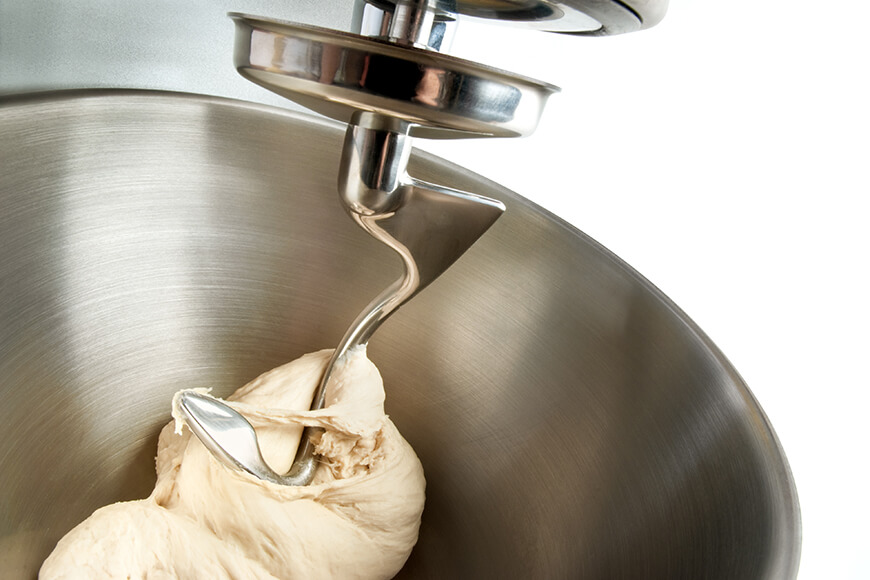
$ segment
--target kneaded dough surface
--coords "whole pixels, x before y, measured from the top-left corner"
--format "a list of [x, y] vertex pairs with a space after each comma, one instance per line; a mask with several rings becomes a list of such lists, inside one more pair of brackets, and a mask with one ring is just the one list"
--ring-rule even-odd
[[156, 488], [147, 499], [104, 506], [62, 538], [40, 570], [40, 579], [199, 579], [367, 579], [390, 578], [400, 570], [417, 540], [424, 499], [425, 484], [421, 463], [384, 412], [384, 390], [380, 374], [360, 346], [337, 363], [329, 388], [325, 407], [317, 411], [306, 410], [331, 352], [327, 350], [309, 354], [266, 373], [234, 393], [226, 401], [248, 418], [256, 430], [264, 458], [279, 474], [289, 470], [304, 426], [319, 426], [325, 430], [315, 446], [322, 459], [311, 486], [291, 487], [272, 484], [225, 468], [178, 421], [163, 428], [158, 443]]

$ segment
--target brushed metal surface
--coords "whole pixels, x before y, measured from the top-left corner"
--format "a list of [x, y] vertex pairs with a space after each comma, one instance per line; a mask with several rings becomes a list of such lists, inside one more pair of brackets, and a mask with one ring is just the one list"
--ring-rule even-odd
[[[314, 349], [335, 345], [353, 316], [401, 269], [392, 253], [349, 222], [334, 192], [343, 129], [265, 107], [210, 98], [149, 93], [93, 92], [4, 101], [0, 112], [0, 577], [31, 578], [58, 538], [100, 504], [147, 495], [154, 481], [153, 460], [158, 429], [169, 419], [170, 396], [181, 387], [211, 386], [222, 396], [266, 369]], [[390, 415], [420, 455], [426, 471], [428, 500], [419, 542], [401, 578], [792, 578], [797, 571], [800, 525], [794, 484], [772, 428], [735, 370], [688, 318], [637, 273], [586, 236], [505, 189], [432, 157], [419, 155], [412, 160], [414, 176], [501, 199], [509, 207], [505, 215], [451, 270], [386, 323], [370, 344], [370, 355], [384, 373]]]

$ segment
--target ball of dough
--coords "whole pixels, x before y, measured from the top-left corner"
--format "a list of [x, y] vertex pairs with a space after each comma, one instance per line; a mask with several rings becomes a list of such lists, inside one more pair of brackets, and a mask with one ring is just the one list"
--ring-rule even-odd
[[265, 373], [233, 394], [227, 401], [249, 419], [257, 432], [263, 457], [279, 474], [289, 470], [304, 425], [323, 427], [324, 433], [314, 441], [321, 461], [312, 485], [299, 487], [279, 486], [229, 469], [218, 462], [186, 428], [178, 434], [171, 423], [160, 434], [157, 459], [158, 478], [153, 494], [144, 500], [114, 504], [100, 509], [62, 538], [40, 570], [40, 579], [154, 578], [265, 579], [391, 578], [401, 569], [417, 539], [424, 501], [425, 481], [419, 459], [383, 411], [384, 391], [381, 377], [360, 346], [338, 362], [331, 379], [325, 408], [315, 412], [306, 409], [331, 354], [329, 350], [313, 353]]

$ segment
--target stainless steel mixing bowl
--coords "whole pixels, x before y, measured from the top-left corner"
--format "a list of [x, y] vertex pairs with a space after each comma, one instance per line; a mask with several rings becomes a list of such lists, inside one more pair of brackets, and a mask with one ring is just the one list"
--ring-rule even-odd
[[[334, 125], [257, 105], [204, 97], [141, 92], [80, 92], [7, 99], [0, 110], [0, 577], [30, 579], [60, 536], [102, 504], [145, 496], [151, 491], [157, 430], [169, 419], [170, 396], [181, 387], [210, 386], [224, 396], [256, 374], [311, 350], [334, 346], [358, 310], [400, 272], [397, 258], [351, 223], [339, 205], [334, 186], [343, 130]], [[450, 271], [385, 324], [370, 346], [370, 356], [381, 368], [387, 388], [388, 412], [417, 451], [427, 472], [428, 499], [419, 543], [401, 575], [405, 578], [787, 578], [795, 576], [799, 550], [799, 514], [793, 481], [774, 432], [752, 395], [723, 355], [685, 315], [640, 275], [585, 235], [501, 187], [430, 156], [417, 155], [412, 167], [417, 176], [502, 199], [509, 211]]]

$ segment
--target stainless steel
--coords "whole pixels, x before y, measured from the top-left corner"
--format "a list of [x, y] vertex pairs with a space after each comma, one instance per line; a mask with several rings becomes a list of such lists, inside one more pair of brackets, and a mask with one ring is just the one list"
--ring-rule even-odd
[[[429, 4], [443, 12], [469, 17], [481, 18], [497, 23], [504, 23], [543, 31], [595, 36], [620, 34], [648, 28], [658, 23], [667, 11], [668, 0], [445, 0], [429, 0]], [[371, 6], [365, 8], [369, 20], [382, 25], [370, 25], [365, 28], [388, 28], [395, 12], [400, 12], [402, 4], [414, 3], [401, 0], [371, 0]]]
[[530, 134], [536, 128], [546, 99], [559, 89], [551, 85], [439, 53], [332, 30], [234, 13], [236, 33], [234, 62], [239, 73], [250, 80], [309, 109], [348, 124], [360, 110], [400, 119], [410, 124], [410, 135], [430, 138], [450, 138], [476, 136], [514, 137]]
[[452, 11], [440, 9], [442, 3], [436, 1], [431, 9], [424, 12], [424, 18], [409, 18], [406, 13], [409, 9], [408, 3], [393, 4], [385, 3], [374, 4], [361, 0], [355, 3], [356, 9], [351, 30], [360, 35], [403, 44], [408, 44], [421, 48], [428, 48], [441, 52], [449, 52], [457, 25], [456, 15]]
[[339, 194], [352, 218], [369, 234], [391, 248], [401, 257], [404, 271], [402, 276], [361, 314], [346, 337], [347, 345], [339, 348], [339, 352], [367, 342], [382, 322], [400, 306], [435, 280], [477, 241], [502, 214], [505, 208], [501, 202], [490, 198], [429, 183], [409, 177], [405, 167], [411, 153], [406, 134], [371, 126], [362, 118], [359, 124], [352, 125], [346, 134], [339, 174]]
[[[148, 495], [154, 481], [153, 460], [158, 430], [169, 420], [167, 402], [179, 388], [211, 386], [222, 397], [257, 375], [305, 352], [336, 344], [349, 321], [398, 269], [393, 253], [348, 224], [334, 191], [344, 128], [262, 106], [202, 97], [146, 93], [76, 93], [0, 104], [0, 442], [0, 578], [31, 578], [58, 538], [102, 504]], [[448, 163], [417, 153], [409, 163], [414, 176], [503, 200], [509, 211], [440, 279], [383, 326], [367, 348], [385, 378], [388, 413], [417, 451], [427, 474], [427, 504], [419, 543], [400, 578], [794, 578], [800, 546], [799, 512], [793, 482], [773, 429], [737, 372], [686, 315], [630, 267], [575, 229], [516, 195]]]
[[[503, 213], [504, 205], [497, 200], [420, 181], [408, 175], [406, 168], [411, 152], [409, 127], [403, 124], [398, 131], [392, 129], [393, 120], [362, 113], [347, 129], [338, 176], [339, 194], [345, 208], [360, 227], [399, 255], [403, 266], [403, 275], [382, 292], [358, 315], [345, 334], [328, 363], [314, 396], [311, 409], [320, 409], [324, 406], [330, 377], [335, 365], [351, 349], [368, 343], [373, 334], [388, 317], [442, 274], [484, 234]], [[306, 427], [293, 466], [282, 482], [288, 485], [307, 485], [313, 479], [316, 468], [316, 458], [311, 437], [316, 428]]]
[[445, 2], [441, 0], [398, 0], [394, 3], [381, 3], [377, 5], [361, 0], [356, 3], [360, 13], [354, 31], [363, 35], [377, 38], [398, 44], [446, 52], [456, 21], [455, 6], [453, 2]]
[[186, 424], [211, 453], [226, 465], [234, 469], [248, 473], [260, 479], [281, 485], [296, 485], [271, 469], [262, 456], [254, 428], [242, 415], [224, 403], [209, 396], [192, 390], [188, 390], [177, 394], [177, 406], [186, 419]]

